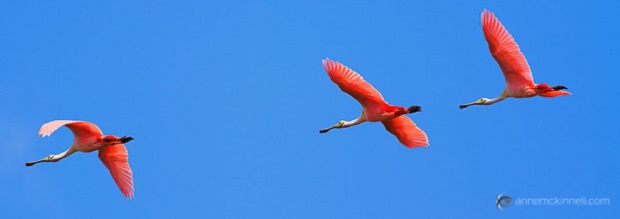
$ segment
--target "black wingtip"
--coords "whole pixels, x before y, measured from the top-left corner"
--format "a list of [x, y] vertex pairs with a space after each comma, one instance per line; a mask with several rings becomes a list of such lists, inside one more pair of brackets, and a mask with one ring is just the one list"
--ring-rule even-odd
[[25, 163], [25, 166], [30, 167], [28, 166], [32, 166], [36, 163], [32, 162], [29, 162]]

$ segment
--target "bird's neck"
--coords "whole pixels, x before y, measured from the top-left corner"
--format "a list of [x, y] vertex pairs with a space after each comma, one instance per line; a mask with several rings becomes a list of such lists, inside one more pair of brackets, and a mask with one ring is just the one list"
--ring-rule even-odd
[[501, 101], [507, 98], [508, 96], [506, 90], [504, 90], [504, 92], [499, 96], [495, 98], [489, 100], [483, 103], [483, 105], [490, 105]]
[[347, 121], [343, 124], [342, 128], [344, 128], [357, 125], [365, 121], [364, 115], [362, 114], [361, 116], [355, 119], [350, 121]]
[[77, 151], [74, 146], [71, 146], [70, 148], [63, 152], [59, 154], [53, 156], [53, 158], [49, 161], [55, 162], [63, 159], [67, 157]]

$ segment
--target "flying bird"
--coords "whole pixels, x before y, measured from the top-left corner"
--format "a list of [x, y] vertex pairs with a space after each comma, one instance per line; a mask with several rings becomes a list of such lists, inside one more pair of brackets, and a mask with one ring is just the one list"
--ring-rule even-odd
[[322, 63], [331, 80], [339, 86], [341, 90], [355, 98], [363, 107], [361, 115], [356, 119], [349, 121], [340, 121], [332, 127], [320, 130], [320, 133], [326, 133], [332, 129], [347, 128], [367, 121], [372, 122], [382, 122], [386, 129], [388, 131], [397, 137], [400, 142], [407, 147], [411, 148], [425, 146], [429, 145], [427, 136], [410, 118], [404, 115], [421, 111], [421, 106], [412, 106], [408, 108], [390, 105], [385, 101], [380, 93], [370, 84], [363, 79], [358, 73], [339, 63], [326, 58]]
[[485, 9], [482, 14], [481, 17], [483, 31], [491, 53], [499, 65], [504, 75], [506, 82], [506, 87], [502, 93], [498, 97], [491, 99], [483, 98], [471, 103], [460, 105], [460, 109], [475, 105], [490, 105], [503, 100], [508, 97], [519, 98], [524, 98], [536, 96], [551, 97], [570, 95], [572, 93], [564, 91], [567, 87], [560, 85], [552, 87], [544, 83], [540, 84], [535, 84], [533, 78], [531, 70], [525, 57], [521, 52], [519, 47], [511, 35], [496, 17], [493, 13]]
[[43, 137], [50, 136], [56, 130], [63, 126], [68, 128], [74, 133], [74, 143], [65, 151], [56, 155], [50, 155], [40, 160], [25, 163], [27, 167], [42, 162], [57, 162], [69, 156], [77, 151], [88, 153], [97, 150], [99, 151], [98, 157], [109, 170], [118, 187], [126, 198], [132, 198], [134, 195], [134, 189], [132, 171], [128, 163], [128, 153], [124, 144], [134, 139], [133, 138], [124, 136], [120, 138], [113, 135], [104, 136], [99, 127], [92, 123], [83, 121], [63, 120], [55, 120], [42, 125], [38, 134]]

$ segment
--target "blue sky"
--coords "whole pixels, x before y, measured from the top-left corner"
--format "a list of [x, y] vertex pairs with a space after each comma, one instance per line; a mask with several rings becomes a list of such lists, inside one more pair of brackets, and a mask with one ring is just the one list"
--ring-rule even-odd
[[[542, 217], [565, 218], [604, 218], [619, 214], [620, 159], [617, 92], [620, 54], [617, 3], [613, 1], [525, 1], [210, 1], [88, 2], [56, 1], [52, 2], [0, 1], [0, 121], [0, 183], [2, 216], [6, 218], [206, 218], [523, 218]], [[376, 122], [319, 135], [318, 130], [358, 116], [362, 107], [330, 81], [320, 62], [325, 56], [340, 62], [362, 74], [391, 104], [423, 106], [423, 112], [409, 116], [429, 135], [430, 147], [408, 150]], [[500, 70], [489, 52], [480, 27], [480, 14], [485, 7], [495, 13], [519, 44], [533, 70], [535, 82], [567, 86], [574, 95], [556, 98], [508, 99], [496, 105], [459, 110], [457, 105], [500, 94], [505, 84]], [[36, 135], [41, 124], [55, 119], [87, 120], [98, 124], [106, 134], [134, 136], [135, 140], [127, 145], [134, 174], [135, 199], [126, 201], [95, 153], [78, 153], [58, 163], [46, 163], [27, 169], [23, 163], [66, 150], [73, 140], [70, 130], [62, 128], [47, 139]], [[610, 206], [516, 206], [500, 211], [493, 205], [499, 192], [516, 198], [572, 197], [611, 198]]]

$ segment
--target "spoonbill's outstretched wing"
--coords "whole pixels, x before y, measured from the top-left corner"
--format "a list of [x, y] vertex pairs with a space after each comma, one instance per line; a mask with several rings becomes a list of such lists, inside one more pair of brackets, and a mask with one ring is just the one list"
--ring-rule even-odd
[[519, 47], [511, 35], [494, 15], [493, 13], [485, 9], [481, 16], [483, 31], [486, 39], [488, 43], [490, 52], [497, 62], [503, 72], [508, 87], [519, 87], [525, 85], [534, 85], [533, 77], [527, 60], [521, 52]]
[[134, 195], [134, 189], [133, 182], [132, 171], [128, 163], [128, 153], [126, 147], [122, 144], [115, 144], [117, 145], [110, 146], [100, 149], [98, 155], [101, 160], [104, 164], [109, 170], [114, 180], [121, 191], [126, 198], [132, 198]]
[[381, 94], [370, 84], [363, 79], [363, 77], [354, 71], [340, 63], [333, 61], [327, 58], [322, 61], [324, 67], [330, 77], [331, 80], [339, 86], [341, 90], [347, 93], [357, 100], [362, 105], [365, 107], [380, 107], [386, 104]]
[[89, 122], [70, 120], [55, 120], [42, 125], [38, 134], [43, 137], [50, 136], [51, 134], [62, 126], [66, 126], [72, 131], [74, 135], [80, 136], [87, 135], [95, 135], [93, 136], [103, 135], [99, 127], [94, 124]]
[[417, 127], [416, 125], [409, 117], [402, 115], [382, 122], [387, 130], [391, 133], [396, 136], [401, 143], [410, 148], [425, 146], [429, 146], [428, 138], [424, 131]]

